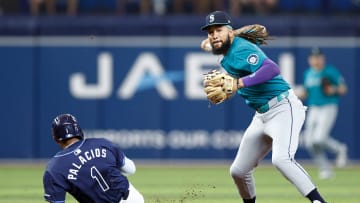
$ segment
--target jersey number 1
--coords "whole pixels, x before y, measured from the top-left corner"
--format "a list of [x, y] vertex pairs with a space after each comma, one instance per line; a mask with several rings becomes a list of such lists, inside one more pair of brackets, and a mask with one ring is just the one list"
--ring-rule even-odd
[[91, 169], [91, 177], [97, 181], [99, 185], [102, 189], [104, 192], [110, 189], [109, 188], [109, 187], [105, 180], [101, 174], [95, 166], [92, 166]]

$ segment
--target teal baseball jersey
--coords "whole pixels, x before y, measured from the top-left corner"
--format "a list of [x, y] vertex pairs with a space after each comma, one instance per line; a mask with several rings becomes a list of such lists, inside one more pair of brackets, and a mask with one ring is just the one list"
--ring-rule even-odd
[[333, 66], [331, 65], [326, 65], [322, 70], [318, 71], [310, 67], [304, 72], [304, 86], [306, 90], [307, 94], [307, 105], [319, 105], [334, 104], [338, 104], [339, 100], [339, 96], [337, 95], [328, 96], [323, 93], [322, 86], [322, 80], [325, 78], [330, 81], [330, 83], [337, 86], [345, 83], [343, 78], [339, 71]]
[[[221, 62], [222, 67], [230, 74], [236, 77], [242, 77], [253, 74], [260, 68], [264, 60], [268, 58], [264, 52], [256, 45], [252, 43], [245, 39], [239, 37], [235, 37], [233, 43], [224, 57]], [[279, 75], [265, 82], [260, 84], [242, 88], [237, 91], [238, 94], [242, 96], [245, 100], [246, 104], [256, 110], [261, 106], [265, 104], [271, 99], [279, 95], [290, 88], [289, 84]]]

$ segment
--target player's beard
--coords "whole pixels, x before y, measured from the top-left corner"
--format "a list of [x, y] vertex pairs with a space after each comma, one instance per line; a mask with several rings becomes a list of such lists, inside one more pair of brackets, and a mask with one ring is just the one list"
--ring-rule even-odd
[[221, 47], [217, 48], [212, 47], [212, 52], [213, 54], [218, 55], [226, 54], [231, 45], [230, 37], [228, 36], [226, 40], [223, 42]]

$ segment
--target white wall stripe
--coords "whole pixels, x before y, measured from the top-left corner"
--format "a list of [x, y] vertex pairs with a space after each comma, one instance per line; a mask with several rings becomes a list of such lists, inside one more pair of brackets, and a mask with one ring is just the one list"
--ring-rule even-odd
[[[35, 46], [33, 45], [46, 46], [66, 47], [70, 46], [93, 47], [99, 46], [106, 47], [185, 47], [193, 48], [195, 47], [199, 47], [202, 37], [161, 36], [147, 37], [137, 36], [136, 37], [130, 36], [102, 36], [98, 37], [94, 36], [55, 36], [51, 37], [47, 36], [24, 37], [4, 36], [0, 36], [0, 47]], [[314, 46], [327, 47], [350, 47], [348, 48], [360, 47], [360, 37], [298, 37], [282, 36], [269, 41], [269, 45], [264, 47], [310, 47]]]

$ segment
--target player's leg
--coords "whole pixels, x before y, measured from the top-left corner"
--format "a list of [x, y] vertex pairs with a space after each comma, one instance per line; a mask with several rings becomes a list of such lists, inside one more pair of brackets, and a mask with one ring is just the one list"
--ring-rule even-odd
[[336, 154], [336, 166], [340, 167], [344, 167], [346, 165], [347, 159], [347, 148], [345, 144], [338, 141], [330, 136], [331, 131], [335, 123], [338, 112], [338, 106], [335, 104], [331, 104], [333, 105], [328, 105], [324, 106], [322, 112], [323, 110], [322, 115], [326, 115], [326, 119], [322, 117], [321, 123], [320, 125], [327, 131], [323, 132], [328, 134], [326, 134], [326, 138], [324, 141], [324, 146], [326, 150], [328, 150], [333, 153]]
[[128, 200], [121, 200], [120, 203], [144, 203], [144, 199], [142, 194], [129, 182], [129, 195], [127, 199]]
[[325, 105], [327, 106], [323, 106], [319, 107], [316, 113], [317, 114], [316, 121], [317, 119], [316, 126], [317, 126], [314, 132], [315, 136], [314, 144], [326, 146], [326, 140], [329, 138], [331, 130], [335, 122], [337, 113], [337, 109], [335, 105]]
[[345, 167], [348, 161], [347, 148], [346, 144], [343, 143], [338, 141], [331, 137], [330, 136], [326, 142], [327, 147], [332, 153], [336, 154], [336, 156], [335, 163], [336, 167], [341, 168]]
[[295, 161], [295, 154], [297, 150], [299, 142], [299, 134], [305, 119], [305, 108], [299, 100], [294, 95], [290, 94], [289, 97], [279, 104], [273, 114], [268, 115], [268, 120], [265, 125], [265, 133], [269, 134], [273, 139], [272, 152], [272, 162], [276, 168], [280, 171], [283, 176], [296, 186], [298, 190], [302, 195], [307, 197], [312, 201], [318, 200], [320, 203], [325, 202], [318, 192], [310, 177], [303, 167]]
[[[344, 153], [345, 149], [343, 144], [330, 137], [330, 133], [333, 126], [335, 122], [337, 114], [337, 107], [334, 103], [334, 105], [327, 105], [319, 107], [317, 114], [317, 126], [314, 132], [317, 136], [317, 140], [314, 141], [314, 147], [320, 148], [319, 149], [318, 153], [314, 153], [314, 160], [318, 163], [319, 167], [319, 177], [323, 179], [329, 178], [333, 176], [332, 164], [328, 158], [327, 159], [326, 150], [342, 156], [341, 158], [344, 158]], [[345, 161], [346, 160], [340, 160]]]
[[263, 134], [263, 124], [261, 120], [255, 115], [250, 125], [245, 132], [239, 147], [236, 157], [233, 162], [230, 168], [230, 173], [238, 190], [240, 195], [244, 200], [244, 202], [255, 202], [255, 186], [253, 174], [253, 170], [257, 165], [260, 160], [270, 151], [271, 147], [271, 139]]
[[326, 152], [326, 141], [328, 138], [328, 130], [329, 128], [327, 124], [326, 117], [324, 117], [324, 109], [325, 108], [321, 107], [314, 106], [309, 108], [306, 125], [305, 136], [306, 146], [308, 151], [313, 158], [314, 162], [319, 168], [319, 177], [323, 179], [332, 177], [333, 172], [332, 171], [332, 167], [330, 162], [327, 157]]
[[317, 115], [319, 115], [319, 111], [317, 107], [309, 107], [307, 111], [306, 118], [304, 133], [304, 141], [306, 149], [310, 151], [311, 152], [313, 148], [314, 140], [315, 138], [316, 140], [316, 134], [314, 134], [315, 129], [317, 125], [316, 123], [317, 121]]

